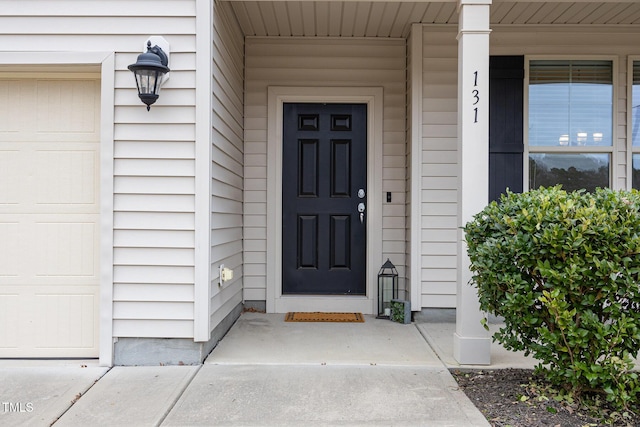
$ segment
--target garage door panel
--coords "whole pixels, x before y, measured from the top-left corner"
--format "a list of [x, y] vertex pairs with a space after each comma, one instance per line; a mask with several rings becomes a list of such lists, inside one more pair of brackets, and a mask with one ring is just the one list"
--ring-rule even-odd
[[0, 210], [5, 205], [14, 205], [20, 202], [20, 189], [19, 174], [16, 172], [17, 168], [21, 167], [21, 158], [19, 150], [6, 150], [0, 150]]
[[36, 337], [34, 347], [39, 349], [58, 348], [88, 349], [94, 347], [96, 343], [97, 332], [95, 322], [97, 297], [93, 293], [75, 294], [61, 294], [59, 288], [56, 293], [46, 294], [36, 294], [34, 300], [37, 315], [35, 323]]
[[76, 357], [95, 357], [99, 331], [97, 321], [99, 298], [93, 287], [52, 286], [48, 288], [49, 293], [42, 293], [39, 286], [7, 287], [8, 292], [0, 295], [0, 357], [70, 357], [70, 352]]
[[58, 216], [44, 215], [19, 215], [0, 215], [0, 285], [94, 285], [99, 286], [99, 218], [98, 214], [88, 215], [65, 215], [66, 222]]
[[34, 182], [35, 162], [34, 157], [35, 153], [32, 144], [23, 142], [0, 142], [0, 149], [3, 149], [1, 156], [5, 159], [0, 162], [4, 163], [5, 168], [0, 169], [0, 178], [4, 183], [0, 185], [0, 202], [5, 201], [7, 203], [0, 204], [0, 213], [26, 213], [30, 212], [28, 206], [32, 205]]
[[26, 78], [22, 80], [0, 78], [0, 357], [94, 357], [98, 356], [99, 258], [100, 236], [99, 193], [99, 81], [90, 79], [67, 79], [63, 77], [54, 79]]
[[35, 276], [50, 279], [57, 277], [65, 277], [70, 278], [74, 277], [95, 278], [97, 274], [96, 265], [96, 249], [98, 228], [96, 222], [79, 222], [75, 223], [69, 222], [47, 223], [36, 223], [36, 238], [29, 252], [37, 255], [35, 263]]
[[97, 174], [98, 156], [96, 151], [74, 150], [38, 150], [36, 154], [37, 164], [35, 179], [38, 183], [38, 190], [36, 194], [35, 204], [84, 205], [93, 205], [97, 203]]
[[2, 283], [2, 278], [13, 279], [19, 276], [20, 272], [20, 258], [22, 254], [20, 233], [20, 224], [17, 222], [0, 222], [0, 283]]
[[19, 302], [20, 296], [16, 293], [11, 294], [7, 293], [2, 293], [0, 296], [0, 349], [14, 349], [18, 347], [19, 343], [19, 333], [20, 317]]
[[17, 134], [22, 140], [53, 142], [58, 142], [99, 140], [99, 81], [90, 79], [78, 80], [52, 79], [38, 79], [12, 80], [1, 79], [0, 84], [0, 141], [12, 141]]
[[36, 129], [38, 133], [62, 133], [64, 140], [69, 140], [69, 133], [95, 133], [96, 129], [96, 88], [97, 82], [88, 80], [83, 81], [71, 80], [38, 80], [36, 89], [37, 93], [36, 107], [37, 113]]
[[27, 102], [34, 99], [35, 87], [32, 82], [17, 80], [0, 80], [0, 138], [10, 138], [11, 134], [15, 134], [27, 127], [27, 124], [32, 113], [28, 113]]
[[[43, 143], [0, 143], [0, 214], [18, 213], [23, 214], [52, 213], [93, 213], [99, 211], [99, 143], [80, 143], [62, 144], [55, 150]], [[8, 146], [12, 148], [2, 150]]]

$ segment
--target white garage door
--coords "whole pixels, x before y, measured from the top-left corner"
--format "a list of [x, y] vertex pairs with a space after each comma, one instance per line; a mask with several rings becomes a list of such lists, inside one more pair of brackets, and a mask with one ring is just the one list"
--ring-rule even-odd
[[99, 80], [90, 77], [76, 78], [69, 76], [18, 78], [0, 75], [0, 357], [98, 357], [99, 245]]

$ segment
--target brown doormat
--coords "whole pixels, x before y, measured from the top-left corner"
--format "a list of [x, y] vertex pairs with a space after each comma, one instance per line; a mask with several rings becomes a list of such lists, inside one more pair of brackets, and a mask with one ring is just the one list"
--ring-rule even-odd
[[362, 323], [365, 321], [363, 315], [360, 313], [346, 313], [324, 312], [290, 312], [286, 314], [285, 321], [288, 322], [353, 322]]

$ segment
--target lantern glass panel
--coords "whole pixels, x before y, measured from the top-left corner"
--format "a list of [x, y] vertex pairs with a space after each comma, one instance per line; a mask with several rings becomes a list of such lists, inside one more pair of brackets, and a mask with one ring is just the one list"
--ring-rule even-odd
[[163, 75], [157, 71], [153, 70], [139, 70], [135, 73], [139, 91], [140, 94], [158, 94], [160, 86], [162, 81]]
[[393, 277], [385, 276], [383, 279], [383, 293], [384, 311], [384, 315], [387, 316], [389, 315], [390, 306], [390, 302], [393, 297]]

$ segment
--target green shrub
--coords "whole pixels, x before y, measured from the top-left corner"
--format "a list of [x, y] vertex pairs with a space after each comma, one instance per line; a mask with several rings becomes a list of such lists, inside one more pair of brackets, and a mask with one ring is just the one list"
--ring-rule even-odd
[[559, 186], [517, 194], [508, 192], [499, 203], [493, 202], [464, 227], [475, 285], [478, 289], [481, 308], [504, 318], [505, 324], [493, 337], [510, 350], [521, 350], [541, 361], [537, 367], [551, 382], [578, 396], [601, 394], [617, 409], [627, 409], [635, 404], [640, 396], [640, 385], [637, 374], [631, 371], [633, 360], [640, 348], [640, 193], [599, 189], [594, 192], [564, 192]]

